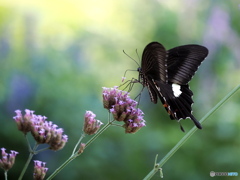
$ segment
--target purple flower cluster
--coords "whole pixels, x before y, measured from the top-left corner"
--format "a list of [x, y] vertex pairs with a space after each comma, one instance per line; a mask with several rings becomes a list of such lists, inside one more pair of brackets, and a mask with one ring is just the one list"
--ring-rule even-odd
[[35, 160], [34, 161], [34, 171], [33, 176], [34, 180], [43, 180], [45, 176], [48, 169], [48, 168], [45, 167], [46, 163], [41, 161]]
[[25, 111], [25, 115], [23, 116], [20, 110], [16, 110], [16, 116], [12, 118], [14, 118], [19, 130], [26, 134], [27, 132], [31, 132], [31, 133], [38, 144], [45, 144], [43, 143], [49, 144], [49, 149], [55, 150], [56, 151], [62, 149], [65, 145], [68, 139], [68, 135], [63, 134], [63, 129], [58, 127], [55, 123], [54, 125], [51, 121], [46, 121], [47, 117], [39, 115], [35, 115], [33, 111], [26, 109]]
[[83, 130], [86, 134], [91, 135], [95, 134], [99, 129], [100, 127], [103, 123], [99, 120], [97, 120], [95, 119], [96, 115], [91, 111], [86, 111], [85, 116], [84, 125]]
[[125, 124], [122, 126], [125, 128], [125, 132], [128, 133], [134, 133], [138, 131], [141, 127], [146, 126], [145, 124], [145, 120], [143, 119], [143, 115], [144, 113], [138, 108], [136, 108], [137, 104], [137, 102], [133, 100], [129, 97], [129, 93], [125, 91], [119, 90], [118, 87], [110, 88], [105, 88], [104, 86], [103, 91], [103, 104], [104, 108], [108, 109], [113, 115], [113, 118], [118, 121], [123, 121]]
[[0, 159], [0, 168], [5, 169], [3, 170], [7, 171], [12, 168], [12, 167], [15, 162], [15, 158], [18, 153], [18, 152], [11, 150], [11, 153], [9, 154], [5, 152], [6, 149], [5, 148], [1, 148], [2, 154], [2, 159]]

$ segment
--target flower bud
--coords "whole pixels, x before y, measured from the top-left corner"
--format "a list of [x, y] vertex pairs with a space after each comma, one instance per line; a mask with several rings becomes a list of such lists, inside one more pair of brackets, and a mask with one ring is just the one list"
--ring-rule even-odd
[[85, 116], [84, 125], [83, 130], [86, 134], [91, 135], [95, 134], [100, 128], [100, 127], [103, 123], [99, 120], [97, 120], [95, 119], [96, 115], [92, 112], [90, 111], [86, 111]]
[[2, 152], [2, 159], [0, 159], [0, 168], [5, 169], [3, 170], [7, 171], [12, 168], [13, 164], [14, 166], [16, 156], [18, 153], [18, 152], [11, 150], [11, 153], [9, 154], [5, 152], [6, 149], [5, 148], [1, 148]]
[[31, 131], [32, 125], [31, 119], [36, 115], [32, 114], [35, 112], [28, 109], [25, 109], [25, 115], [23, 116], [20, 110], [16, 110], [16, 112], [15, 110], [16, 116], [13, 117], [13, 118], [17, 124], [19, 130], [23, 132], [25, 134], [30, 131]]
[[81, 143], [80, 146], [79, 151], [78, 149], [78, 154], [84, 153], [82, 152], [84, 151], [86, 144], [85, 143]]
[[48, 168], [45, 167], [46, 163], [41, 161], [35, 160], [34, 161], [34, 168], [33, 179], [36, 180], [43, 180], [45, 176], [48, 169]]

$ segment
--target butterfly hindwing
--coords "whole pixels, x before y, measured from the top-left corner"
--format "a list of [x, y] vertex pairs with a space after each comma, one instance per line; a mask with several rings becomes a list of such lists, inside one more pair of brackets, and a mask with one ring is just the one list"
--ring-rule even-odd
[[192, 120], [193, 120], [194, 124], [200, 129], [202, 128], [200, 124], [192, 114], [192, 107], [191, 107], [193, 103], [192, 97], [193, 93], [192, 92], [189, 88], [189, 85], [179, 85], [181, 94], [177, 95], [179, 96], [174, 95], [173, 86], [173, 84], [172, 83], [164, 84], [160, 82], [157, 82], [158, 85], [160, 89], [159, 94], [164, 100], [164, 101], [163, 105], [169, 114], [171, 119], [179, 120], [188, 118]]
[[147, 83], [147, 86], [151, 101], [156, 104], [158, 99], [158, 90], [157, 90], [155, 85], [153, 81], [149, 80], [145, 83]]

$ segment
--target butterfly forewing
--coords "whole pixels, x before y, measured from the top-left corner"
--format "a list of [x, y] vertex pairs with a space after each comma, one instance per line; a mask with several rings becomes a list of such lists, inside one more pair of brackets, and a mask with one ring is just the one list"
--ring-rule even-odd
[[166, 59], [167, 53], [165, 49], [161, 44], [156, 42], [152, 42], [146, 46], [143, 52], [142, 59], [141, 69], [143, 76], [148, 77], [151, 79], [158, 80], [162, 80], [160, 81], [166, 82], [167, 78], [167, 57]]
[[208, 50], [204, 47], [199, 45], [184, 45], [186, 46], [182, 46], [176, 47], [167, 51], [168, 55], [167, 65], [168, 67], [168, 79], [170, 82], [179, 84], [183, 85], [188, 83], [191, 79], [197, 70], [202, 61], [205, 59], [208, 54]]

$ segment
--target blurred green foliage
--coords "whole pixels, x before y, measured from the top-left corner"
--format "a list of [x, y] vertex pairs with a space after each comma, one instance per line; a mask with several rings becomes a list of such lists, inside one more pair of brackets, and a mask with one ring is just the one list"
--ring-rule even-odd
[[[0, 5], [0, 119], [1, 124], [0, 139], [0, 147], [19, 151], [14, 167], [9, 171], [9, 179], [17, 179], [28, 156], [26, 144], [22, 134], [18, 132], [13, 118], [15, 109], [34, 109], [36, 114], [45, 115], [51, 121], [63, 128], [65, 132], [69, 137], [69, 141], [64, 149], [58, 152], [47, 151], [37, 155], [33, 158], [47, 162], [48, 174], [54, 171], [70, 154], [80, 135], [83, 123], [83, 116], [86, 110], [91, 110], [97, 114], [97, 119], [107, 122], [107, 112], [102, 106], [102, 87], [112, 87], [121, 83], [121, 78], [126, 69], [138, 69], [137, 65], [122, 52], [123, 48], [132, 58], [138, 61], [138, 56], [135, 52], [136, 48], [140, 57], [144, 47], [151, 41], [160, 41], [167, 49], [184, 44], [196, 43], [206, 46], [210, 51], [209, 55], [201, 66], [190, 84], [194, 94], [194, 115], [199, 119], [206, 113], [233, 88], [240, 83], [240, 10], [239, 2], [231, 0], [227, 1], [221, 0], [217, 1], [199, 0], [168, 1], [162, 0], [142, 1], [132, 0], [112, 1], [108, 0], [98, 1], [53, 0], [49, 1], [41, 0], [31, 1], [1, 0]], [[157, 153], [160, 159], [185, 135], [180, 130], [177, 121], [171, 121], [161, 104], [151, 104], [147, 91], [143, 92], [140, 107], [145, 113], [145, 119], [148, 125], [135, 134], [125, 134], [123, 129], [115, 127], [110, 128], [79, 157], [66, 167], [55, 179], [61, 180], [68, 179], [143, 179], [152, 168]], [[210, 171], [223, 172], [239, 172], [240, 163], [240, 112], [240, 93], [238, 93], [203, 124], [203, 130], [199, 130], [188, 141], [163, 167], [164, 179], [210, 179]], [[187, 132], [194, 125], [190, 120], [183, 120], [182, 124]], [[24, 179], [32, 179], [33, 162], [27, 172]], [[140, 91], [142, 86], [136, 85], [132, 94], [133, 99]], [[138, 77], [138, 72], [129, 72], [127, 78]], [[153, 179], [159, 179], [158, 173]], [[227, 176], [220, 179], [228, 179]]]

